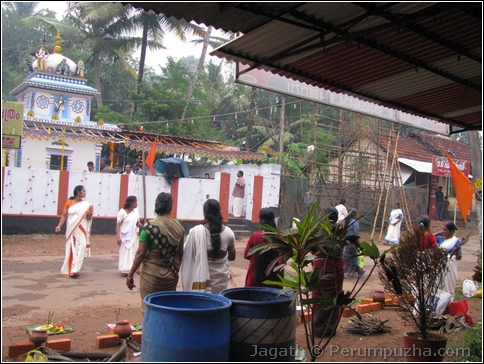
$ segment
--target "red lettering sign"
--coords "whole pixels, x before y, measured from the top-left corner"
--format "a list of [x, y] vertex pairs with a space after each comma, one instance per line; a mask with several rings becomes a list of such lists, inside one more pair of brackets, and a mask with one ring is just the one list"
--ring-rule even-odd
[[3, 121], [7, 122], [11, 120], [20, 120], [21, 117], [19, 111], [18, 113], [15, 109], [3, 108], [2, 109], [2, 117]]
[[[447, 158], [438, 156], [433, 156], [432, 169], [432, 175], [442, 176], [447, 177], [451, 177], [449, 162]], [[470, 162], [468, 161], [457, 160], [453, 160], [457, 167], [463, 172], [466, 177], [468, 177], [470, 168]]]

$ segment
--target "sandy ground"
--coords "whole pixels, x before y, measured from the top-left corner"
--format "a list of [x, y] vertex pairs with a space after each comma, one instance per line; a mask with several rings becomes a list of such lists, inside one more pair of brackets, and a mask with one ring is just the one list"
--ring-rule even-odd
[[[115, 235], [95, 235], [91, 237], [93, 255], [85, 260], [79, 279], [70, 279], [59, 275], [64, 255], [64, 237], [60, 235], [35, 235], [14, 235], [2, 237], [2, 361], [24, 361], [24, 357], [11, 358], [7, 357], [9, 344], [27, 342], [26, 326], [45, 323], [51, 313], [54, 322], [61, 322], [74, 328], [74, 332], [53, 337], [58, 338], [69, 337], [72, 341], [71, 352], [105, 352], [112, 353], [118, 348], [95, 349], [95, 336], [105, 334], [107, 330], [106, 323], [113, 323], [117, 320], [129, 320], [133, 325], [142, 323], [141, 304], [138, 287], [131, 291], [127, 289], [124, 278], [117, 272], [117, 248]], [[346, 361], [404, 361], [403, 357], [393, 355], [386, 357], [375, 351], [367, 353], [363, 349], [373, 348], [388, 348], [397, 349], [403, 347], [403, 332], [412, 330], [399, 317], [396, 308], [388, 307], [374, 314], [382, 320], [388, 320], [387, 325], [393, 328], [391, 333], [367, 336], [361, 336], [345, 332], [342, 328], [349, 322], [343, 317], [336, 335], [325, 352], [317, 361], [333, 362]], [[247, 239], [236, 241], [237, 258], [231, 265], [232, 280], [228, 287], [243, 287], [248, 262], [242, 258]], [[459, 264], [459, 281], [472, 277], [472, 269], [476, 264], [476, 253], [479, 248], [478, 239], [476, 235], [465, 247], [463, 260]], [[357, 298], [371, 297], [373, 290], [383, 288], [375, 272]], [[481, 299], [470, 298], [469, 303], [471, 316], [477, 323], [482, 321]], [[302, 324], [297, 326], [297, 343], [299, 348], [306, 348], [305, 335]], [[449, 343], [462, 341], [463, 332], [449, 336]], [[343, 287], [347, 291], [353, 287], [355, 279], [346, 279]], [[130, 351], [127, 361], [139, 361], [141, 357], [133, 357]], [[363, 241], [369, 241], [369, 234], [362, 234]], [[459, 230], [459, 236], [467, 236], [466, 231]], [[383, 244], [378, 243], [380, 250], [387, 249]], [[370, 266], [371, 261], [367, 260], [365, 269]], [[349, 347], [359, 351], [347, 352]], [[135, 276], [135, 283], [140, 280]]]

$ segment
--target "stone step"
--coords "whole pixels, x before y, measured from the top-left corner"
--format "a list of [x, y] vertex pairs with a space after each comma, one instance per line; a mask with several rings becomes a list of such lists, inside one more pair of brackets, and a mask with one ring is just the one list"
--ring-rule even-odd
[[232, 229], [237, 239], [248, 237], [250, 237], [252, 234], [252, 232], [248, 230], [236, 230]]
[[244, 230], [248, 227], [244, 224], [234, 224], [229, 222], [227, 225], [233, 229], [242, 230]]
[[253, 224], [244, 217], [239, 218], [233, 217], [229, 217], [227, 225], [228, 226], [233, 230], [237, 240], [238, 239], [247, 238], [251, 236], [254, 230], [254, 224]]

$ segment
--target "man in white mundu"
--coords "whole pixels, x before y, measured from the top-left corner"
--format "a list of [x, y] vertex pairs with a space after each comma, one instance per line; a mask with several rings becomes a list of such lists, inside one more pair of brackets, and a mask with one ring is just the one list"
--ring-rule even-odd
[[232, 192], [233, 200], [233, 213], [234, 217], [242, 217], [244, 208], [244, 204], [245, 188], [246, 184], [243, 175], [243, 171], [239, 170], [237, 173], [237, 180], [234, 186], [233, 193]]

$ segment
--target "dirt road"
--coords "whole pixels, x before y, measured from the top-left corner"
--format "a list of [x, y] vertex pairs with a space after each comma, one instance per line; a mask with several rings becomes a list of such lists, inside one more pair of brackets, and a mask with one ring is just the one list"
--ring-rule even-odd
[[[2, 361], [15, 361], [7, 356], [9, 344], [27, 342], [26, 326], [46, 323], [50, 312], [54, 322], [61, 322], [74, 328], [74, 332], [54, 337], [59, 338], [69, 337], [72, 341], [71, 351], [82, 352], [114, 352], [115, 348], [99, 350], [95, 348], [95, 340], [97, 335], [106, 333], [106, 323], [114, 323], [117, 319], [128, 320], [133, 324], [142, 324], [141, 305], [138, 287], [131, 291], [125, 286], [125, 279], [117, 271], [118, 256], [115, 235], [95, 235], [91, 237], [92, 247], [92, 256], [85, 259], [79, 279], [72, 279], [61, 276], [60, 271], [64, 256], [64, 237], [60, 235], [12, 235], [2, 237]], [[381, 313], [382, 317], [389, 317], [395, 330], [394, 337], [389, 334], [361, 338], [357, 344], [371, 346], [391, 343], [398, 346], [405, 326], [393, 311], [387, 310]], [[236, 244], [237, 258], [231, 265], [232, 281], [228, 287], [243, 287], [248, 263], [242, 256], [247, 240], [238, 240]], [[477, 238], [473, 238], [464, 249], [464, 256], [459, 265], [459, 279], [471, 278], [476, 261], [476, 253], [479, 249]], [[358, 297], [370, 297], [375, 288], [382, 288], [377, 275], [374, 273]], [[332, 344], [348, 345], [350, 341], [355, 343], [355, 336], [340, 329]], [[370, 358], [345, 358], [339, 355], [332, 357], [322, 357], [320, 361], [363, 361]], [[471, 305], [471, 316], [477, 321], [481, 321], [482, 315], [480, 308], [481, 302]], [[298, 330], [298, 347], [305, 347], [304, 333], [300, 324]], [[351, 288], [355, 280], [347, 279], [344, 285], [345, 290]], [[136, 275], [134, 283], [139, 284], [139, 279]], [[381, 244], [379, 250], [385, 250], [385, 246]], [[370, 266], [370, 261], [366, 261], [366, 267]], [[379, 362], [379, 357], [371, 359]], [[131, 359], [136, 362], [140, 357]], [[394, 361], [403, 361], [395, 357]], [[121, 313], [116, 318], [118, 309]], [[363, 235], [364, 240], [369, 237]], [[460, 235], [465, 231], [459, 231]]]

